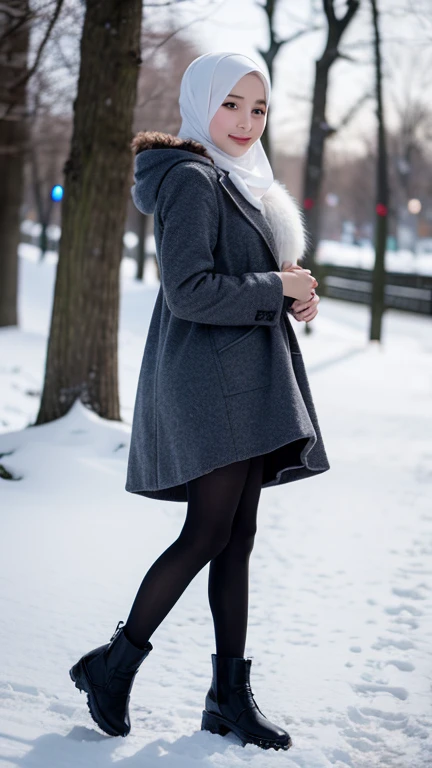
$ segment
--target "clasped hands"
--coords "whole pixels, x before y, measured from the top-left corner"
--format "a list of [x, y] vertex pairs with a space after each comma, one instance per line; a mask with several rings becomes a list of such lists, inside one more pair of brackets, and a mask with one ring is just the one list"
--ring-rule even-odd
[[[298, 322], [309, 322], [318, 314], [318, 304], [320, 297], [315, 292], [315, 287], [319, 284], [315, 279], [311, 291], [311, 295], [310, 299], [303, 301], [299, 299], [296, 299], [291, 306], [290, 311]], [[304, 269], [300, 265], [294, 264], [288, 261], [283, 261], [281, 271], [283, 272], [287, 272], [300, 269]], [[310, 273], [310, 269], [305, 271]]]

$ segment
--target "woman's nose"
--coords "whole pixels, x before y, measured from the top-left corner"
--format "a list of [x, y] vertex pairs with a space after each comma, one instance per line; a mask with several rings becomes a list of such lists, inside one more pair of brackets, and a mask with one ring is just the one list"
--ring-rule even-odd
[[250, 130], [251, 126], [251, 121], [250, 117], [244, 116], [238, 120], [237, 124], [238, 128], [241, 128], [246, 130]]

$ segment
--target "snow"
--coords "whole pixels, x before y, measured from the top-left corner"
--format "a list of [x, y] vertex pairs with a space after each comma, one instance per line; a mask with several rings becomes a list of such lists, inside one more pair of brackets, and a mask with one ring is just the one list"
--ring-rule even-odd
[[215, 652], [213, 629], [207, 594], [207, 566], [199, 573], [151, 638], [154, 648], [137, 675], [130, 703], [132, 730], [126, 739], [105, 736], [91, 719], [85, 702], [69, 678], [68, 669], [83, 653], [108, 641], [120, 620], [125, 621], [142, 578], [155, 559], [181, 532], [187, 505], [135, 497], [124, 490], [130, 422], [146, 332], [159, 285], [152, 266], [147, 264], [146, 286], [133, 281], [133, 262], [123, 260], [119, 345], [122, 422], [105, 421], [77, 402], [65, 417], [51, 424], [25, 429], [36, 417], [42, 381], [55, 272], [54, 254], [39, 264], [35, 248], [20, 246], [20, 327], [0, 331], [0, 462], [17, 480], [0, 480], [1, 529], [0, 546], [0, 764], [5, 768], [99, 768], [118, 762], [126, 768], [238, 766], [300, 768], [425, 768], [432, 764], [431, 642], [432, 630], [432, 365], [431, 319], [389, 310], [385, 316], [382, 346], [368, 343], [368, 307], [322, 299], [312, 335], [303, 335], [303, 325], [293, 321], [305, 359], [331, 469], [317, 478], [263, 490], [260, 501], [257, 536], [250, 567], [250, 608], [246, 655], [252, 658], [251, 684], [257, 703], [268, 718], [289, 730], [294, 746], [284, 753], [242, 745], [232, 733], [222, 737], [199, 730], [204, 699], [211, 680], [211, 653]]

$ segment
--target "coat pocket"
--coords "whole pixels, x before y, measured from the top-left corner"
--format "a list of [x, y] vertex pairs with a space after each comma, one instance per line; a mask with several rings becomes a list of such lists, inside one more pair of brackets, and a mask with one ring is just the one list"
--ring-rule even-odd
[[211, 334], [222, 376], [225, 395], [232, 395], [271, 386], [271, 331], [269, 327], [256, 325], [251, 328], [231, 327], [220, 326], [211, 328]]

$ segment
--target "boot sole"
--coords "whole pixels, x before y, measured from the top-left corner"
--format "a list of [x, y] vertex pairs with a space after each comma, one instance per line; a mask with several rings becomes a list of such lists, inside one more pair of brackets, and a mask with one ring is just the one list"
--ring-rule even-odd
[[224, 736], [230, 731], [239, 737], [244, 747], [247, 743], [251, 743], [266, 749], [272, 748], [276, 750], [282, 749], [287, 751], [292, 745], [292, 740], [288, 735], [288, 742], [285, 744], [269, 739], [260, 738], [248, 733], [228, 720], [220, 716], [213, 713], [208, 713], [205, 709], [202, 714], [201, 730], [207, 730], [214, 734]]
[[89, 681], [80, 659], [69, 671], [70, 679], [75, 683], [75, 687], [80, 690], [80, 692], [84, 691], [87, 695], [87, 703], [90, 714], [95, 723], [107, 734], [113, 736], [127, 736], [129, 732], [123, 733], [115, 731], [105, 720], [98, 707], [96, 699], [93, 693], [90, 681]]

